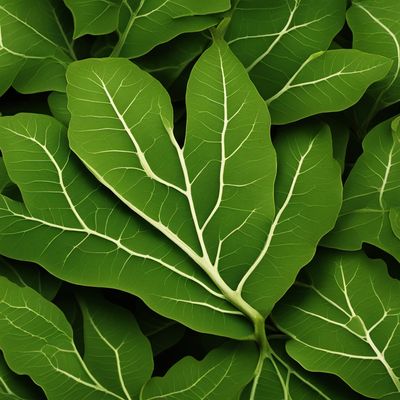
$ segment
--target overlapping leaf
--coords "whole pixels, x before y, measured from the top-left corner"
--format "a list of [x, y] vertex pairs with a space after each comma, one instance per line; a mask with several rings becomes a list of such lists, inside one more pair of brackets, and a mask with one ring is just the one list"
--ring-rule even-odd
[[[74, 63], [68, 73], [68, 97], [72, 118], [69, 133], [72, 148], [101, 182], [108, 187], [135, 212], [144, 218], [178, 245], [204, 269], [227, 297], [234, 301], [240, 296], [263, 313], [267, 313], [290, 285], [298, 271], [312, 256], [316, 243], [334, 222], [340, 199], [339, 170], [333, 159], [329, 131], [317, 124], [281, 134], [276, 145], [281, 165], [276, 182], [274, 200], [275, 153], [267, 135], [269, 120], [264, 102], [251, 84], [243, 68], [222, 41], [217, 40], [202, 56], [195, 66], [189, 80], [187, 96], [187, 134], [183, 150], [176, 144], [172, 130], [172, 109], [165, 90], [147, 75], [125, 60], [90, 60]], [[291, 246], [291, 259], [285, 257], [285, 245]]]
[[293, 400], [361, 400], [362, 397], [348, 389], [339, 379], [333, 379], [333, 377], [325, 376], [322, 380], [320, 375], [312, 374], [305, 370], [298, 364], [288, 357], [283, 347], [285, 341], [281, 338], [272, 338], [269, 342], [271, 346], [272, 350], [271, 354], [265, 362], [259, 379], [256, 386], [250, 386], [243, 392], [241, 400], [264, 400], [269, 399], [284, 400], [288, 399]]
[[143, 0], [137, 1], [131, 0], [127, 0], [122, 3], [118, 32], [120, 37], [112, 55], [134, 58], [143, 55], [158, 45], [166, 42], [183, 33], [196, 32], [209, 28], [217, 24], [220, 18], [214, 14], [226, 11], [230, 8], [230, 0], [199, 1], [195, 0]]
[[355, 250], [360, 249], [363, 243], [370, 243], [388, 252], [400, 261], [400, 240], [395, 235], [390, 220], [390, 212], [394, 221], [395, 209], [400, 206], [400, 138], [399, 119], [385, 121], [374, 128], [366, 137], [363, 144], [364, 151], [352, 169], [344, 187], [344, 196], [343, 205], [335, 229], [325, 238], [323, 243], [327, 246], [346, 250]]
[[371, 84], [385, 77], [391, 66], [391, 61], [385, 57], [361, 52], [357, 50], [339, 49], [314, 54], [305, 61], [278, 92], [266, 100], [275, 124], [283, 124], [295, 121], [314, 114], [344, 110], [357, 102]]
[[55, 92], [51, 92], [48, 98], [48, 104], [52, 114], [57, 120], [61, 122], [65, 125], [68, 126], [70, 119], [70, 115], [69, 111], [67, 107], [67, 98], [65, 93]]
[[347, 19], [349, 25], [353, 33], [353, 47], [368, 52], [383, 55], [393, 60], [392, 68], [384, 79], [372, 87], [367, 93], [370, 104], [370, 119], [379, 109], [394, 103], [400, 100], [399, 89], [400, 91], [400, 6], [398, 1], [394, 0], [358, 0], [352, 2], [352, 7], [348, 10]]
[[4, 93], [12, 84], [19, 92], [28, 93], [51, 90], [65, 91], [65, 73], [67, 65], [75, 58], [71, 43], [66, 33], [56, 10], [56, 5], [48, 0], [3, 0], [0, 5], [0, 94]]
[[355, 390], [370, 398], [379, 398], [400, 392], [400, 299], [398, 295], [400, 288], [400, 283], [389, 276], [382, 261], [369, 260], [363, 253], [337, 253], [329, 252], [319, 257], [307, 271], [305, 280], [299, 283], [278, 306], [274, 312], [274, 319], [278, 324], [279, 328], [293, 338], [287, 345], [288, 354], [309, 370], [330, 372], [338, 375]]
[[314, 0], [289, 0], [285, 1], [275, 0], [270, 1], [258, 0], [239, 0], [234, 8], [231, 20], [225, 36], [228, 43], [233, 51], [243, 63], [260, 92], [264, 98], [269, 98], [276, 94], [296, 72], [312, 53], [327, 50], [332, 40], [345, 22], [345, 1], [339, 0], [330, 0], [319, 2], [317, 6]]
[[141, 400], [156, 400], [167, 399], [184, 400], [207, 399], [212, 400], [229, 399], [233, 399], [237, 398], [243, 388], [251, 379], [257, 362], [257, 354], [256, 347], [252, 344], [248, 343], [246, 344], [226, 345], [212, 351], [202, 361], [197, 361], [191, 357], [187, 357], [181, 360], [170, 369], [164, 377], [156, 377], [151, 379], [144, 387], [140, 395]]
[[[2, 277], [0, 277], [0, 288], [2, 295], [0, 302], [0, 347], [3, 351], [7, 362], [13, 370], [18, 373], [30, 375], [36, 383], [42, 387], [46, 394], [48, 400], [70, 400], [78, 398], [93, 399], [109, 399], [130, 400], [136, 393], [125, 393], [121, 396], [118, 391], [113, 391], [102, 385], [99, 380], [98, 371], [92, 371], [79, 354], [73, 341], [71, 327], [60, 310], [54, 305], [46, 300], [30, 288], [22, 288]], [[128, 334], [140, 338], [141, 334], [138, 330], [134, 331], [134, 325]], [[114, 322], [115, 336], [121, 335], [121, 329], [117, 329]], [[124, 335], [120, 342], [125, 338], [127, 334], [124, 329]]]
[[0, 256], [0, 275], [5, 277], [16, 284], [22, 287], [30, 287], [40, 293], [44, 297], [51, 300], [55, 297], [61, 285], [61, 281], [53, 277], [40, 267], [31, 263], [25, 263], [12, 260]]
[[74, 37], [77, 38], [86, 34], [100, 35], [110, 33], [116, 30], [118, 26], [119, 16], [122, 0], [64, 0], [71, 11], [74, 18]]
[[103, 190], [93, 178], [82, 170], [82, 164], [70, 153], [65, 128], [51, 117], [40, 115], [21, 114], [15, 117], [5, 117], [0, 120], [0, 144], [10, 176], [18, 184], [24, 199], [24, 205], [4, 196], [0, 197], [0, 252], [12, 258], [33, 261], [44, 266], [56, 276], [75, 283], [93, 286], [114, 287], [136, 294], [159, 313], [180, 321], [198, 330], [241, 338], [248, 337], [252, 331], [241, 313], [227, 302], [211, 281], [191, 260], [123, 206], [109, 193]]

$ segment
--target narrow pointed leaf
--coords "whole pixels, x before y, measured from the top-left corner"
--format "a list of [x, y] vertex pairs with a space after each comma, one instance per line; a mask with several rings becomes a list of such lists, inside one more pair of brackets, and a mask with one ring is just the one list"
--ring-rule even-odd
[[70, 400], [78, 398], [84, 398], [88, 400], [101, 398], [105, 400], [130, 400], [126, 396], [122, 397], [108, 390], [100, 384], [84, 363], [73, 342], [71, 327], [60, 310], [54, 305], [46, 300], [33, 290], [29, 288], [22, 288], [0, 276], [0, 288], [2, 295], [0, 302], [0, 346], [10, 367], [19, 374], [28, 374], [45, 392], [48, 400]]
[[319, 51], [327, 50], [332, 40], [344, 24], [345, 20], [345, 0], [328, 0], [318, 3], [317, 7], [314, 0], [290, 0], [286, 1], [274, 0], [270, 1], [258, 0], [239, 0], [236, 5], [225, 37], [232, 50], [238, 57], [246, 68], [261, 94], [265, 98], [269, 98], [274, 95], [285, 85], [287, 81], [312, 54]]
[[0, 145], [10, 177], [18, 184], [23, 196], [24, 204], [12, 200], [4, 196], [0, 197], [0, 252], [8, 257], [36, 262], [58, 277], [78, 284], [116, 288], [138, 295], [152, 308], [161, 314], [181, 322], [197, 330], [238, 338], [247, 338], [251, 333], [251, 325], [244, 319], [243, 314], [226, 301], [207, 275], [186, 256], [141, 219], [131, 212], [83, 170], [82, 165], [69, 150], [65, 128], [51, 117], [41, 115], [21, 114], [14, 117], [0, 118]]
[[400, 186], [400, 138], [399, 119], [385, 121], [374, 128], [365, 138], [363, 144], [363, 152], [352, 169], [344, 187], [344, 198], [342, 208], [334, 230], [323, 240], [324, 245], [335, 248], [346, 250], [360, 250], [363, 243], [369, 243], [388, 252], [400, 261], [400, 240], [393, 232], [389, 216], [390, 210], [399, 206]]
[[245, 385], [249, 382], [252, 377], [257, 361], [257, 351], [253, 344], [248, 343], [246, 344], [226, 345], [210, 352], [203, 360], [199, 361], [191, 357], [186, 357], [173, 366], [164, 377], [156, 377], [151, 379], [144, 387], [141, 394], [141, 400], [172, 399], [177, 400], [183, 399], [187, 400], [206, 399], [212, 400], [229, 399], [236, 399]]
[[274, 311], [274, 318], [280, 329], [292, 338], [287, 345], [288, 354], [309, 370], [329, 372], [338, 375], [355, 390], [368, 397], [379, 399], [386, 395], [400, 392], [400, 343], [399, 339], [400, 321], [400, 300], [398, 296], [400, 283], [388, 275], [385, 264], [381, 261], [368, 259], [363, 253], [337, 253], [329, 252], [314, 261], [312, 266], [306, 270], [306, 280], [298, 284], [282, 301]]
[[159, 44], [167, 42], [182, 33], [195, 32], [201, 31], [217, 24], [219, 20], [218, 16], [211, 14], [220, 13], [226, 11], [230, 8], [230, 0], [216, 0], [209, 2], [200, 2], [196, 0], [141, 0], [140, 2], [129, 0], [123, 3], [119, 27], [120, 39], [114, 51], [114, 55], [130, 58], [134, 58], [143, 55]]
[[150, 343], [140, 330], [135, 319], [131, 313], [120, 306], [114, 305], [90, 291], [77, 294], [83, 315], [84, 325], [85, 351], [84, 360], [89, 369], [95, 374], [99, 382], [109, 390], [127, 399], [136, 397], [144, 383], [151, 377], [153, 366], [153, 361]]
[[357, 50], [339, 49], [314, 54], [305, 61], [278, 92], [266, 100], [272, 116], [273, 124], [283, 124], [295, 121], [318, 113], [344, 110], [357, 102], [371, 84], [384, 78], [390, 69], [392, 64], [391, 60], [382, 56], [365, 53]]
[[65, 0], [65, 3], [72, 12], [74, 19], [74, 38], [78, 38], [86, 34], [99, 35], [106, 34], [115, 31], [118, 26], [119, 16], [122, 0]]
[[371, 113], [376, 113], [380, 109], [396, 102], [400, 100], [399, 89], [400, 91], [400, 9], [399, 2], [395, 0], [358, 0], [353, 2], [347, 13], [347, 20], [353, 34], [353, 47], [366, 52], [377, 54], [387, 57], [393, 60], [392, 66], [389, 72], [385, 78], [371, 87], [367, 93], [371, 103]]
[[65, 71], [68, 64], [74, 57], [73, 51], [54, 7], [50, 0], [3, 0], [0, 6], [0, 51], [1, 81], [5, 82], [0, 87], [2, 94], [12, 83], [19, 92], [30, 93], [49, 90], [65, 91]]

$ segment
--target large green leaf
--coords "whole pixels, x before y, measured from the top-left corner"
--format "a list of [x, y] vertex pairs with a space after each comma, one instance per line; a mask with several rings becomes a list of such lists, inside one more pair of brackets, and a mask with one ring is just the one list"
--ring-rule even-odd
[[327, 246], [345, 250], [355, 250], [360, 249], [363, 243], [370, 243], [388, 252], [400, 261], [400, 240], [394, 235], [389, 218], [390, 210], [400, 206], [400, 136], [399, 119], [385, 121], [374, 128], [366, 137], [363, 143], [363, 152], [352, 169], [344, 187], [344, 198], [342, 208], [335, 229], [324, 238], [323, 244]]
[[[107, 186], [134, 211], [162, 232], [198, 263], [220, 288], [226, 297], [233, 301], [242, 296], [265, 315], [291, 284], [299, 269], [311, 259], [318, 239], [333, 225], [340, 200], [339, 169], [333, 160], [329, 131], [318, 124], [280, 134], [277, 145], [281, 165], [276, 182], [274, 201], [275, 154], [267, 134], [269, 120], [265, 104], [252, 85], [243, 68], [223, 42], [218, 40], [202, 56], [193, 69], [188, 85], [187, 100], [187, 133], [184, 148], [177, 146], [172, 130], [172, 108], [165, 90], [149, 76], [125, 60], [86, 60], [72, 64], [68, 73], [69, 108], [72, 114], [69, 135], [72, 148], [101, 182]], [[292, 246], [290, 259], [285, 257], [285, 242]], [[110, 134], [114, 140], [110, 146]]]
[[283, 124], [295, 121], [314, 114], [344, 110], [357, 102], [371, 84], [384, 78], [390, 69], [392, 62], [385, 57], [366, 53], [357, 50], [339, 49], [313, 54], [302, 64], [279, 91], [266, 100], [272, 116], [273, 124]]
[[71, 43], [67, 37], [54, 5], [50, 0], [3, 0], [0, 5], [0, 94], [4, 93], [12, 84], [19, 92], [28, 93], [51, 90], [65, 91], [65, 71], [68, 64], [75, 58]]
[[186, 357], [173, 366], [164, 377], [157, 377], [153, 378], [144, 386], [140, 398], [142, 400], [154, 400], [158, 399], [173, 400], [187, 400], [206, 399], [210, 400], [231, 399], [236, 399], [245, 385], [251, 380], [257, 361], [257, 352], [254, 345], [247, 343], [248, 344], [225, 345], [210, 352], [203, 360], [199, 361], [191, 357]]
[[391, 69], [385, 78], [378, 83], [374, 84], [367, 92], [370, 108], [368, 111], [370, 115], [369, 120], [379, 109], [394, 103], [400, 100], [400, 3], [396, 0], [357, 0], [352, 2], [352, 7], [348, 10], [347, 17], [348, 22], [353, 34], [353, 47], [360, 50], [385, 56], [393, 60], [393, 64]]
[[67, 107], [67, 98], [65, 93], [56, 92], [52, 92], [48, 97], [48, 104], [50, 109], [53, 116], [65, 125], [68, 126], [70, 119], [70, 113]]
[[2, 400], [39, 400], [44, 399], [38, 388], [27, 377], [23, 377], [18, 375], [11, 371], [5, 361], [2, 353], [0, 351], [0, 396]]
[[194, 32], [201, 31], [217, 24], [219, 20], [218, 16], [212, 14], [223, 12], [230, 8], [230, 0], [224, 0], [203, 1], [193, 0], [142, 0], [138, 1], [132, 0], [125, 0], [121, 9], [119, 28], [119, 40], [114, 50], [113, 55], [131, 58], [141, 56], [160, 44], [170, 40], [182, 33]]
[[267, 399], [280, 400], [361, 400], [362, 397], [348, 389], [340, 380], [327, 375], [322, 378], [321, 375], [313, 374], [305, 370], [288, 356], [284, 348], [284, 339], [271, 337], [269, 342], [273, 351], [265, 362], [259, 379], [256, 385], [251, 385], [243, 392], [241, 400], [265, 400]]
[[109, 33], [115, 31], [118, 26], [119, 16], [122, 0], [64, 0], [66, 4], [73, 14], [74, 20], [74, 38], [80, 37], [86, 34], [100, 35]]
[[28, 286], [35, 290], [47, 299], [52, 300], [56, 295], [61, 285], [61, 281], [55, 278], [37, 265], [30, 263], [25, 263], [5, 258], [0, 256], [0, 275], [5, 277], [16, 284], [22, 287]]
[[136, 294], [159, 313], [181, 321], [195, 329], [244, 339], [251, 334], [251, 329], [241, 313], [227, 302], [211, 281], [191, 260], [123, 206], [118, 200], [102, 189], [94, 179], [83, 171], [82, 165], [69, 151], [65, 127], [51, 117], [40, 115], [21, 114], [14, 117], [4, 117], [0, 119], [0, 144], [10, 176], [18, 184], [24, 199], [24, 204], [12, 200], [4, 196], [0, 198], [0, 252], [12, 258], [33, 261], [44, 266], [53, 274], [65, 280], [92, 286], [114, 287]]
[[394, 393], [400, 394], [400, 299], [398, 295], [400, 291], [400, 283], [388, 275], [385, 264], [381, 261], [368, 259], [363, 253], [338, 253], [328, 252], [314, 261], [312, 266], [306, 270], [304, 281], [298, 283], [274, 310], [274, 318], [280, 329], [292, 338], [287, 345], [288, 354], [307, 369], [313, 371], [323, 371], [336, 374], [357, 391], [370, 398], [379, 398]]
[[88, 400], [97, 399], [107, 400], [109, 399], [130, 400], [134, 394], [120, 395], [116, 392], [109, 390], [99, 382], [95, 372], [90, 370], [81, 357], [77, 350], [73, 340], [71, 327], [62, 313], [56, 306], [46, 300], [33, 290], [29, 288], [22, 288], [0, 276], [0, 288], [2, 295], [0, 303], [0, 347], [4, 353], [7, 362], [14, 371], [21, 374], [28, 374], [45, 392], [48, 400], [70, 400], [79, 398]]
[[84, 358], [85, 363], [96, 376], [99, 382], [110, 391], [128, 399], [137, 397], [144, 382], [151, 378], [153, 367], [152, 353], [150, 343], [140, 330], [136, 320], [130, 312], [103, 299], [93, 291], [81, 291], [78, 296], [83, 316], [84, 324], [85, 353]]
[[278, 92], [308, 58], [312, 54], [319, 51], [327, 50], [332, 40], [344, 24], [346, 0], [325, 0], [316, 4], [314, 0], [289, 0], [285, 1], [277, 0], [239, 0], [236, 4], [225, 38], [233, 51], [243, 63], [261, 94], [265, 98], [270, 98]]

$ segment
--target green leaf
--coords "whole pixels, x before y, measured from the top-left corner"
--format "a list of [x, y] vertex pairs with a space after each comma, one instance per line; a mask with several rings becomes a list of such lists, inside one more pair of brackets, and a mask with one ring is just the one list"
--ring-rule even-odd
[[243, 393], [241, 399], [246, 400], [250, 398], [254, 400], [262, 400], [269, 399], [284, 400], [288, 399], [293, 400], [361, 400], [362, 397], [351, 391], [338, 379], [328, 375], [324, 376], [322, 380], [320, 375], [313, 374], [305, 370], [288, 356], [284, 348], [284, 340], [281, 338], [271, 338], [269, 342], [272, 348], [271, 354], [265, 362], [259, 380], [253, 390], [253, 397], [249, 397], [253, 386], [249, 386]]
[[10, 184], [12, 184], [9, 177], [2, 157], [0, 157], [0, 193], [3, 193], [7, 188]]
[[214, 400], [227, 399], [233, 399], [237, 398], [243, 388], [251, 380], [257, 361], [257, 352], [255, 346], [249, 343], [232, 345], [225, 345], [210, 352], [203, 360], [199, 361], [191, 357], [186, 357], [181, 360], [170, 369], [164, 377], [156, 377], [151, 379], [144, 387], [141, 394], [141, 400], [171, 399], [178, 400], [183, 399], [187, 400], [204, 399]]
[[4, 117], [0, 119], [0, 144], [10, 176], [18, 184], [24, 199], [24, 204], [12, 200], [4, 196], [0, 197], [0, 252], [12, 258], [36, 262], [61, 279], [84, 285], [117, 288], [137, 295], [160, 314], [176, 319], [197, 330], [238, 338], [249, 338], [252, 330], [243, 313], [232, 306], [217, 289], [209, 277], [182, 252], [125, 207], [88, 174], [83, 171], [82, 165], [69, 150], [65, 127], [51, 117], [41, 115], [21, 114], [14, 117]]
[[322, 371], [336, 374], [355, 390], [370, 398], [381, 398], [392, 393], [400, 393], [400, 344], [399, 337], [400, 315], [399, 282], [388, 275], [385, 264], [381, 261], [368, 259], [363, 253], [337, 253], [329, 252], [316, 259], [306, 271], [306, 281], [298, 283], [275, 309], [273, 317], [281, 330], [292, 338], [287, 345], [287, 352], [305, 368], [312, 371]]
[[327, 50], [332, 40], [342, 27], [345, 21], [345, 0], [326, 0], [317, 4], [312, 0], [289, 0], [285, 1], [275, 0], [239, 0], [236, 5], [228, 28], [225, 37], [232, 50], [245, 66], [261, 94], [266, 99], [276, 94], [296, 72], [312, 53]]
[[5, 277], [19, 286], [23, 287], [28, 286], [40, 293], [44, 297], [49, 300], [54, 299], [61, 285], [61, 281], [60, 281], [49, 274], [44, 270], [35, 264], [19, 262], [15, 260], [7, 259], [0, 256], [0, 275]]
[[2, 296], [0, 303], [0, 347], [3, 351], [7, 362], [14, 371], [20, 374], [28, 374], [45, 392], [48, 400], [70, 400], [79, 398], [92, 399], [109, 399], [130, 400], [131, 397], [122, 396], [109, 390], [102, 385], [84, 362], [77, 350], [72, 337], [72, 329], [62, 312], [54, 305], [42, 297], [36, 292], [28, 287], [22, 288], [0, 276], [0, 289]]
[[140, 330], [135, 318], [128, 310], [113, 304], [103, 299], [92, 291], [80, 291], [78, 297], [83, 316], [84, 324], [85, 351], [84, 360], [89, 369], [95, 374], [99, 382], [109, 390], [127, 399], [134, 398], [138, 395], [143, 383], [150, 379], [153, 368], [153, 361], [150, 343]]
[[[230, 301], [236, 301], [239, 295], [266, 315], [291, 284], [300, 268], [310, 260], [320, 237], [331, 228], [335, 220], [341, 196], [338, 165], [333, 161], [329, 130], [316, 125], [281, 134], [277, 143], [281, 160], [275, 190], [277, 203], [274, 207], [275, 153], [265, 132], [269, 130], [269, 120], [265, 105], [240, 64], [223, 42], [217, 41], [196, 63], [188, 83], [187, 102], [188, 119], [185, 145], [182, 150], [175, 141], [172, 130], [172, 108], [165, 90], [149, 76], [124, 59], [86, 60], [72, 64], [68, 72], [68, 87], [69, 105], [72, 115], [69, 133], [71, 147], [101, 182], [110, 189], [136, 213], [140, 215], [186, 252], [211, 278]], [[285, 242], [291, 245], [292, 258], [283, 257]], [[277, 268], [285, 272], [276, 277]], [[313, 203], [313, 209], [302, 206]], [[110, 134], [114, 140], [110, 147]]]
[[374, 84], [367, 92], [371, 106], [371, 116], [382, 108], [392, 104], [400, 100], [399, 89], [400, 91], [400, 9], [398, 0], [357, 0], [352, 2], [352, 6], [347, 13], [347, 20], [353, 34], [353, 47], [360, 50], [384, 56], [393, 60], [392, 67], [386, 77], [378, 83]]
[[142, 57], [135, 60], [135, 64], [151, 74], [162, 83], [164, 87], [169, 88], [182, 73], [185, 68], [196, 58], [203, 52], [208, 42], [207, 37], [202, 33], [181, 35], [177, 38], [163, 45], [158, 46], [151, 52]]
[[385, 57], [366, 53], [357, 50], [339, 49], [313, 54], [305, 61], [278, 92], [266, 100], [270, 110], [273, 124], [283, 124], [295, 121], [318, 113], [344, 110], [357, 102], [371, 84], [384, 78], [390, 69], [392, 62]]
[[19, 376], [9, 369], [8, 365], [6, 363], [2, 353], [0, 351], [0, 395], [2, 400], [38, 400], [43, 398], [40, 392], [40, 389], [34, 385], [32, 381], [25, 376]]
[[346, 160], [347, 148], [350, 136], [350, 129], [348, 125], [343, 121], [335, 118], [335, 114], [331, 117], [326, 117], [325, 120], [329, 125], [332, 132], [333, 152], [334, 157], [339, 163], [343, 174], [346, 164]]
[[53, 116], [65, 125], [68, 126], [71, 116], [69, 111], [67, 107], [67, 97], [65, 93], [56, 92], [52, 92], [48, 97], [48, 104], [50, 109]]
[[120, 15], [119, 32], [120, 39], [114, 50], [113, 55], [131, 58], [142, 56], [158, 45], [166, 42], [183, 33], [194, 32], [201, 31], [217, 24], [220, 18], [216, 15], [211, 14], [220, 13], [226, 11], [230, 8], [230, 0], [224, 0], [203, 1], [193, 0], [140, 0], [140, 2], [132, 0], [126, 0], [123, 4]]
[[48, 0], [3, 0], [0, 6], [0, 78], [0, 94], [4, 93], [11, 84], [22, 93], [31, 93], [50, 90], [65, 91], [65, 71], [68, 64], [75, 58], [71, 44], [64, 31], [54, 5]]
[[363, 152], [352, 169], [344, 187], [344, 198], [342, 208], [335, 229], [324, 238], [323, 245], [344, 250], [354, 250], [361, 249], [363, 243], [369, 243], [388, 252], [400, 261], [400, 241], [394, 234], [390, 223], [389, 214], [391, 209], [399, 206], [400, 184], [400, 138], [399, 119], [385, 121], [373, 129], [365, 138], [363, 144]]
[[73, 14], [74, 20], [74, 38], [78, 38], [86, 34], [99, 35], [110, 33], [116, 30], [118, 26], [119, 16], [122, 0], [64, 0], [66, 4]]

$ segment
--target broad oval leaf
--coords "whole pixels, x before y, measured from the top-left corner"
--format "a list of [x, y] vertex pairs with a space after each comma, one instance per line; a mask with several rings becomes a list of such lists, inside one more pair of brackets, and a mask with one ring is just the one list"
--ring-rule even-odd
[[312, 54], [319, 51], [327, 50], [332, 40], [342, 27], [345, 21], [345, 0], [326, 0], [317, 4], [312, 0], [290, 0], [286, 1], [276, 0], [238, 0], [236, 4], [225, 37], [232, 50], [244, 65], [261, 94], [265, 98], [269, 98], [276, 94], [307, 59]]
[[95, 373], [91, 371], [82, 359], [75, 346], [72, 335], [72, 329], [62, 312], [54, 305], [29, 288], [22, 288], [0, 276], [0, 289], [3, 294], [0, 303], [0, 347], [3, 351], [7, 362], [14, 371], [21, 374], [28, 374], [45, 392], [48, 400], [68, 400], [83, 398], [90, 400], [100, 398], [106, 400], [130, 400], [134, 394], [122, 396], [115, 392], [109, 390], [100, 383]]
[[71, 11], [74, 18], [74, 38], [78, 38], [86, 34], [99, 35], [110, 33], [116, 30], [118, 26], [120, 9], [121, 8], [122, 0], [64, 0], [66, 4]]
[[250, 343], [245, 344], [225, 345], [210, 352], [204, 359], [199, 361], [191, 357], [185, 357], [173, 366], [164, 377], [154, 377], [145, 385], [141, 393], [140, 400], [159, 400], [163, 399], [186, 400], [207, 399], [211, 400], [230, 399], [236, 399], [245, 385], [249, 382], [252, 377], [257, 361], [257, 354], [256, 347]]
[[344, 110], [357, 102], [371, 84], [384, 78], [392, 66], [392, 61], [385, 57], [350, 49], [338, 49], [313, 54], [302, 64], [279, 91], [266, 100], [270, 110], [274, 124], [283, 124], [295, 121], [314, 114]]
[[365, 138], [363, 144], [363, 152], [350, 172], [344, 187], [344, 196], [342, 208], [334, 230], [323, 239], [323, 245], [344, 250], [354, 250], [361, 249], [363, 243], [369, 243], [388, 252], [400, 261], [400, 241], [393, 232], [389, 215], [392, 208], [399, 207], [400, 185], [400, 138], [399, 119], [385, 121], [373, 129]]
[[130, 58], [135, 58], [143, 55], [151, 50], [156, 46], [166, 42], [183, 33], [196, 32], [209, 28], [217, 24], [220, 18], [215, 14], [227, 11], [230, 7], [230, 0], [224, 0], [203, 1], [193, 0], [142, 0], [138, 1], [128, 0], [123, 3], [120, 15], [119, 30], [119, 40], [113, 52], [113, 56], [120, 56]]
[[84, 360], [89, 369], [94, 373], [100, 383], [109, 390], [127, 399], [136, 398], [143, 384], [150, 379], [153, 368], [153, 359], [150, 343], [141, 331], [134, 317], [128, 310], [107, 301], [92, 291], [78, 291], [78, 297], [84, 321]]
[[75, 57], [71, 43], [68, 39], [58, 15], [54, 4], [47, 0], [3, 0], [0, 5], [0, 58], [1, 76], [0, 93], [4, 93], [11, 84], [19, 91], [23, 93], [30, 93], [49, 90], [65, 91], [65, 71], [67, 66]]
[[251, 326], [244, 317], [243, 313], [231, 305], [218, 290], [208, 276], [177, 248], [173, 246], [147, 224], [132, 213], [99, 185], [97, 181], [83, 171], [82, 165], [69, 150], [65, 128], [53, 118], [42, 115], [21, 114], [14, 117], [4, 117], [0, 119], [0, 146], [11, 178], [18, 184], [23, 196], [24, 204], [10, 199], [4, 196], [0, 197], [0, 252], [12, 258], [32, 261], [44, 266], [53, 274], [68, 281], [83, 285], [117, 288], [138, 295], [152, 308], [161, 314], [180, 321], [197, 330], [241, 339], [248, 338], [252, 332]]
[[[68, 97], [72, 118], [69, 133], [72, 148], [101, 182], [108, 187], [135, 212], [152, 224], [190, 256], [211, 278], [230, 301], [243, 303], [241, 298], [266, 315], [291, 284], [300, 268], [310, 260], [320, 237], [331, 228], [335, 220], [341, 197], [339, 168], [333, 159], [329, 130], [317, 124], [282, 133], [277, 140], [280, 168], [276, 179], [275, 152], [268, 137], [269, 119], [265, 105], [240, 64], [222, 40], [216, 40], [212, 47], [204, 53], [195, 66], [188, 83], [187, 102], [187, 133], [183, 150], [177, 145], [172, 130], [172, 108], [165, 90], [149, 76], [125, 60], [87, 60], [74, 63], [68, 71]], [[291, 246], [291, 258], [284, 257], [286, 243]]]
[[347, 20], [353, 34], [353, 47], [360, 50], [381, 55], [389, 58], [393, 60], [393, 65], [386, 78], [375, 84], [366, 92], [371, 104], [370, 115], [369, 119], [380, 109], [396, 102], [400, 100], [399, 89], [400, 91], [400, 9], [399, 2], [395, 0], [357, 0], [352, 2], [352, 5], [347, 13]]
[[340, 253], [328, 252], [316, 259], [306, 271], [305, 280], [298, 283], [281, 302], [274, 311], [273, 317], [280, 329], [292, 338], [287, 345], [288, 354], [309, 370], [329, 372], [338, 375], [355, 390], [368, 397], [377, 399], [393, 393], [400, 393], [400, 299], [398, 295], [400, 288], [400, 283], [389, 276], [383, 262], [369, 259], [362, 253]]

